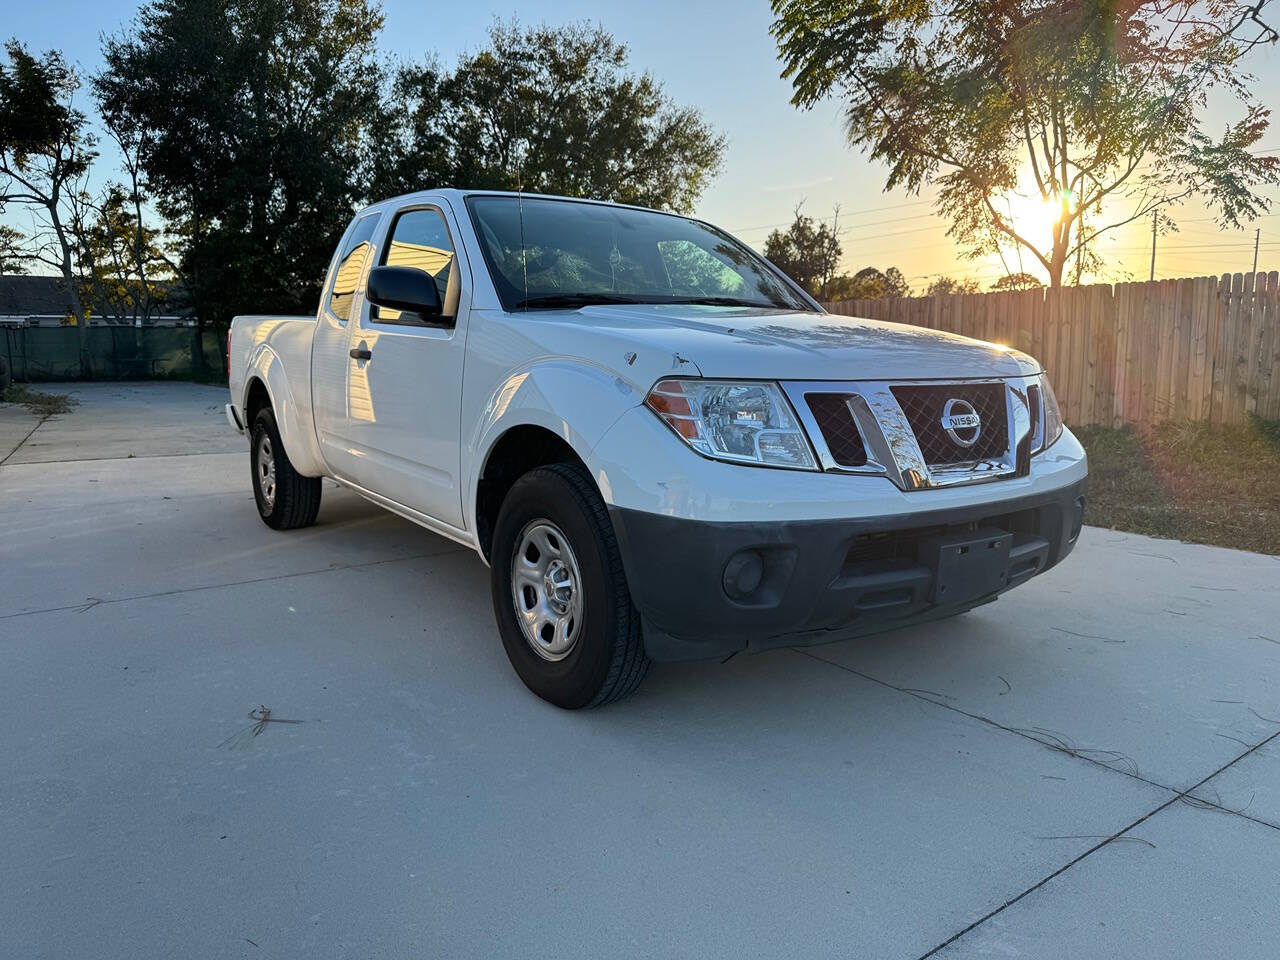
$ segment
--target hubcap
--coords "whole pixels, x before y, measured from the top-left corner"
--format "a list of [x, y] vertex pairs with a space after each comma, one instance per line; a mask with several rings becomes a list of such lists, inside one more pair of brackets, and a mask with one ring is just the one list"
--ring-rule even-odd
[[259, 441], [257, 453], [256, 477], [263, 502], [268, 512], [273, 508], [276, 492], [276, 471], [271, 441], [269, 436], [265, 432]]
[[556, 525], [545, 519], [538, 519], [527, 524], [518, 537], [511, 563], [512, 596], [515, 612], [527, 642], [540, 657], [550, 661], [558, 661], [567, 657], [576, 644], [581, 629], [582, 611], [581, 576], [576, 558], [566, 538]]

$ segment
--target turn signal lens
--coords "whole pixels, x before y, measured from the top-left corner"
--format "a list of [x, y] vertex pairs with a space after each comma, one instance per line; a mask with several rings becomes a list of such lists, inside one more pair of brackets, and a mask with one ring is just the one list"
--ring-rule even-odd
[[785, 396], [775, 383], [667, 379], [656, 383], [645, 400], [646, 405], [692, 448], [704, 456], [725, 461], [799, 469], [815, 470], [817, 466], [808, 442]]

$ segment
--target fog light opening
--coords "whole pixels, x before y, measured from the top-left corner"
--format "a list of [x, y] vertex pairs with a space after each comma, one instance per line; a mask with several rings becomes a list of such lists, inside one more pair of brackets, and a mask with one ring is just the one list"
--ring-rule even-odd
[[723, 588], [729, 599], [740, 600], [748, 597], [758, 589], [763, 579], [764, 567], [763, 558], [759, 552], [753, 549], [747, 549], [736, 552], [725, 565], [723, 576]]
[[1076, 499], [1073, 506], [1069, 542], [1074, 543], [1078, 538], [1082, 529], [1085, 504], [1085, 499], [1083, 496]]

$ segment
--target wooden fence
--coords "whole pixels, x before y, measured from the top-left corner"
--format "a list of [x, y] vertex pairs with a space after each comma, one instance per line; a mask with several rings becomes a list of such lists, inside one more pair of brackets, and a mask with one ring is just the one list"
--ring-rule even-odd
[[1010, 345], [1039, 359], [1050, 376], [1068, 424], [1150, 424], [1172, 419], [1200, 420], [1221, 424], [1243, 423], [1249, 412], [1268, 419], [1280, 419], [1280, 276], [1276, 271], [1110, 285], [1103, 284], [1058, 289], [879, 300], [855, 300], [826, 304], [829, 312], [918, 325]]

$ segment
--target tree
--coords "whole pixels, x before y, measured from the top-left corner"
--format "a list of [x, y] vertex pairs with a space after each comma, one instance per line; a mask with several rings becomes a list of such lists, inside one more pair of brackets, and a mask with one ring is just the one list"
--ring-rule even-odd
[[992, 292], [1009, 291], [1017, 291], [1037, 289], [1042, 289], [1044, 285], [1037, 277], [1025, 272], [1017, 272], [1000, 277], [990, 288]]
[[873, 267], [866, 267], [851, 276], [846, 274], [834, 277], [828, 285], [827, 300], [834, 301], [853, 299], [883, 299], [910, 296], [910, 288], [900, 270], [895, 267], [890, 267], [883, 272]]
[[491, 26], [487, 48], [461, 57], [451, 72], [432, 60], [398, 70], [384, 115], [373, 179], [376, 195], [387, 195], [443, 185], [516, 190], [598, 198], [688, 213], [721, 163], [726, 141], [694, 109], [675, 106], [652, 75], [628, 72], [628, 49], [597, 25], [524, 28], [514, 21]]
[[[145, 323], [167, 301], [176, 269], [166, 247], [163, 227], [149, 227], [145, 210], [148, 199], [143, 183], [142, 158], [149, 132], [138, 125], [130, 114], [117, 112], [105, 121], [106, 130], [118, 149], [118, 156], [129, 180], [124, 184], [109, 183], [95, 202], [86, 196], [78, 206], [81, 215], [76, 218], [76, 233], [82, 259], [97, 301], [119, 319]], [[195, 354], [203, 359], [202, 349]]]
[[[1269, 128], [1269, 112], [1253, 94], [1243, 61], [1253, 47], [1278, 35], [1258, 17], [1263, 3], [1240, 0], [1139, 0], [1119, 5], [1092, 0], [1076, 3], [993, 0], [956, 4], [938, 2], [890, 3], [885, 0], [772, 0], [773, 30], [798, 107], [808, 107], [829, 96], [843, 100], [848, 140], [889, 165], [885, 188], [937, 185], [939, 211], [951, 220], [950, 232], [975, 258], [1012, 245], [1034, 256], [1057, 288], [1069, 267], [1078, 274], [1099, 268], [1096, 239], [1124, 224], [1154, 215], [1164, 229], [1174, 229], [1171, 206], [1184, 198], [1199, 196], [1213, 209], [1221, 226], [1236, 226], [1270, 207], [1257, 188], [1280, 182], [1280, 158], [1250, 152]], [[1220, 88], [1240, 100], [1243, 116], [1214, 137], [1200, 117], [1208, 92]], [[1007, 201], [1024, 186], [1042, 208], [1020, 218]]]
[[927, 297], [942, 296], [962, 294], [971, 294], [980, 292], [980, 287], [977, 281], [972, 279], [963, 279], [959, 280], [946, 276], [940, 276], [933, 280], [926, 288], [923, 295]]
[[74, 204], [71, 225], [75, 241], [83, 300], [93, 303], [116, 322], [146, 322], [167, 299], [169, 274], [163, 249], [160, 245], [158, 229], [149, 227], [141, 217], [141, 207], [120, 184], [110, 184], [97, 199], [83, 193]]
[[68, 309], [78, 325], [81, 375], [92, 375], [88, 343], [88, 317], [77, 290], [77, 260], [67, 214], [96, 155], [94, 138], [86, 129], [86, 118], [72, 103], [81, 81], [58, 52], [47, 52], [37, 59], [15, 40], [6, 43], [7, 65], [0, 65], [0, 211], [8, 204], [26, 205], [32, 212], [33, 231], [28, 243], [21, 249], [21, 258], [59, 271], [68, 297]]
[[382, 76], [374, 45], [382, 14], [366, 0], [155, 0], [143, 6], [128, 31], [103, 42], [106, 67], [93, 82], [106, 125], [136, 147], [141, 180], [174, 230], [179, 278], [200, 322], [223, 329], [236, 311], [313, 312], [333, 245], [366, 193], [371, 132], [379, 119]]
[[838, 206], [835, 210], [831, 224], [816, 222], [802, 213], [803, 202], [795, 207], [793, 223], [784, 231], [773, 230], [766, 240], [763, 252], [765, 257], [818, 300], [829, 300], [828, 288], [836, 273], [842, 254], [842, 248], [838, 238]]
[[7, 275], [23, 274], [27, 272], [24, 252], [25, 242], [21, 233], [15, 229], [6, 225], [0, 224], [0, 275]]

